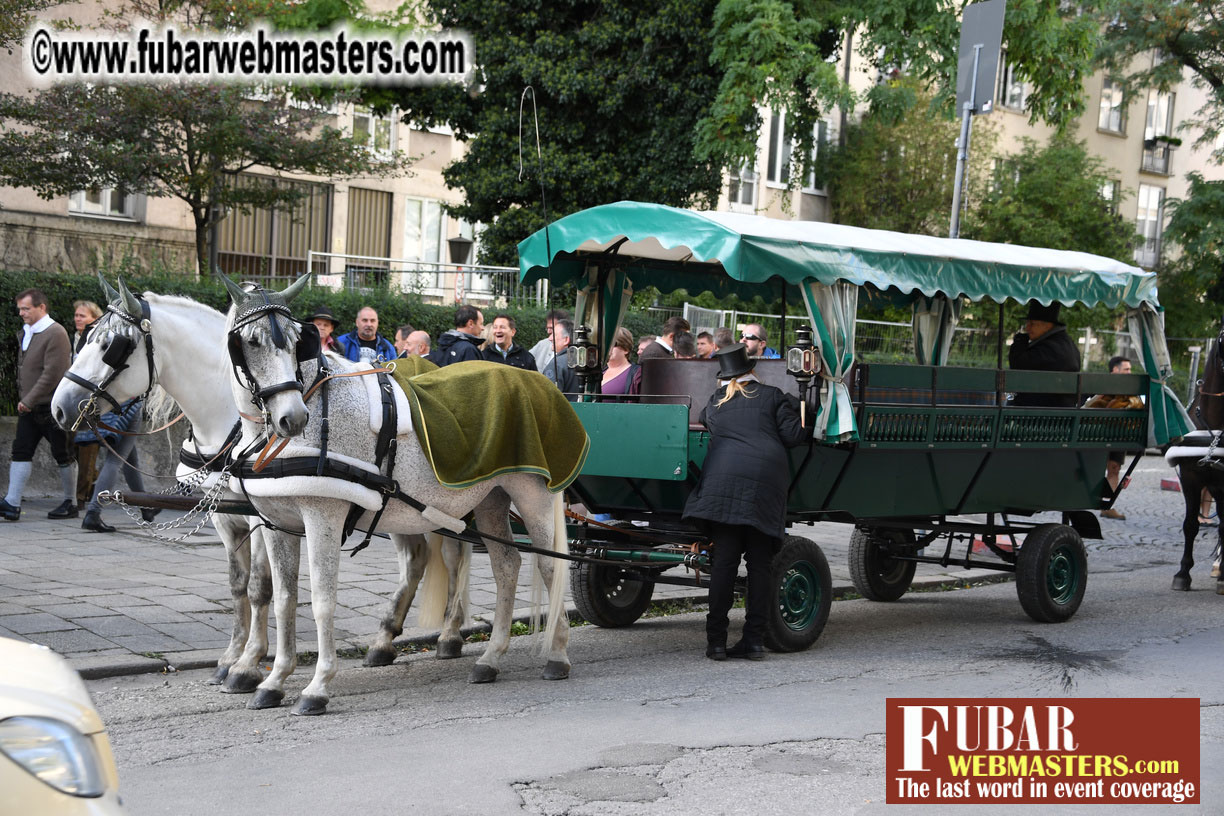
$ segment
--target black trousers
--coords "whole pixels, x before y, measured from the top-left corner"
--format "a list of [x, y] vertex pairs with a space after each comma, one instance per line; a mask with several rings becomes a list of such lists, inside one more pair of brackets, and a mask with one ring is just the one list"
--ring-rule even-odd
[[762, 646], [770, 597], [770, 570], [775, 540], [753, 527], [738, 525], [723, 525], [716, 528], [712, 536], [714, 546], [712, 558], [708, 613], [706, 622], [707, 642], [711, 645], [726, 645], [729, 625], [728, 613], [733, 604], [734, 586], [741, 558], [746, 559], [747, 567], [748, 598], [743, 636], [745, 643]]
[[12, 445], [12, 462], [31, 462], [40, 441], [45, 438], [49, 443], [52, 455], [58, 465], [62, 467], [72, 463], [66, 432], [59, 427], [52, 417], [50, 404], [34, 406], [30, 412], [18, 414], [15, 436]]

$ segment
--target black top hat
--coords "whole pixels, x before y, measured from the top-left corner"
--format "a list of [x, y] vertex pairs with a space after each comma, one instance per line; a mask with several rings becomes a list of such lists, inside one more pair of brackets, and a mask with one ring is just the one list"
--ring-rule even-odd
[[1053, 302], [1047, 306], [1043, 306], [1035, 299], [1028, 302], [1028, 313], [1025, 320], [1031, 320], [1042, 321], [1057, 325], [1064, 325], [1060, 319], [1060, 310], [1061, 304], [1057, 302]]
[[723, 380], [735, 379], [752, 371], [754, 367], [753, 362], [749, 359], [746, 347], [743, 343], [736, 343], [715, 351], [714, 358], [718, 361], [720, 368], [718, 379]]
[[313, 314], [307, 320], [311, 321], [322, 318], [330, 321], [333, 325], [333, 329], [340, 324], [339, 323], [334, 316], [330, 308], [326, 306], [322, 306]]

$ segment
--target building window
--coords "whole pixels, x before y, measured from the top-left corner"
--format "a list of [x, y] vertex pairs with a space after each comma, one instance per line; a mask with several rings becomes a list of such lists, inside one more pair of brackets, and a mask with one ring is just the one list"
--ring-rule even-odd
[[1120, 134], [1125, 132], [1125, 113], [1123, 89], [1119, 83], [1110, 78], [1106, 77], [1103, 83], [1098, 120], [1098, 129]]
[[1015, 66], [1007, 62], [1007, 53], [1004, 48], [1000, 57], [999, 83], [996, 98], [1001, 106], [1013, 110], [1023, 110], [1027, 100], [1028, 89]]
[[135, 209], [135, 196], [116, 188], [106, 187], [88, 189], [71, 194], [69, 201], [69, 213], [97, 216], [120, 218], [133, 218]]
[[1118, 192], [1120, 188], [1119, 182], [1115, 180], [1107, 180], [1102, 183], [1099, 191], [1101, 198], [1105, 203], [1109, 211], [1116, 214], [1118, 210]]
[[354, 107], [353, 118], [353, 139], [359, 143], [366, 145], [371, 152], [380, 155], [389, 155], [396, 147], [396, 133], [394, 111], [389, 115], [381, 116], [377, 115], [368, 107], [359, 105]]
[[755, 201], [755, 193], [759, 175], [745, 164], [735, 171], [731, 171], [728, 189], [728, 196], [732, 209], [753, 208]]
[[236, 185], [274, 184], [295, 189], [301, 194], [295, 203], [275, 209], [232, 210], [218, 223], [218, 262], [224, 272], [232, 277], [269, 283], [295, 280], [307, 271], [317, 274], [328, 272], [325, 258], [317, 258], [311, 263], [310, 251], [325, 253], [329, 251], [332, 209], [332, 186], [285, 180], [273, 180], [244, 175], [234, 181]]
[[766, 182], [775, 185], [785, 185], [788, 179], [791, 145], [786, 133], [786, 115], [784, 111], [771, 114], [770, 125]]
[[385, 279], [389, 266], [392, 209], [393, 195], [389, 192], [353, 187], [348, 190], [349, 199], [346, 242], [346, 255], [353, 256], [346, 260], [346, 269], [352, 281], [355, 275], [361, 285], [379, 284]]
[[[409, 260], [438, 263], [447, 258], [445, 247], [446, 224], [447, 217], [439, 200], [410, 198], [406, 202], [406, 217], [404, 247], [404, 257]], [[433, 285], [440, 288], [444, 286], [443, 272], [436, 267], [421, 267], [422, 271], [433, 275]]]
[[1174, 93], [1153, 91], [1149, 93], [1145, 125], [1143, 151], [1141, 169], [1145, 171], [1164, 174], [1169, 174], [1172, 147], [1166, 140], [1173, 130]]
[[824, 159], [829, 139], [829, 122], [821, 119], [814, 127], [814, 140], [809, 172], [805, 180], [804, 192], [819, 193], [824, 193], [826, 180], [822, 171], [821, 163]]
[[1158, 267], [1160, 258], [1163, 215], [1164, 188], [1146, 184], [1140, 184], [1138, 194], [1137, 231], [1142, 243], [1135, 249], [1135, 262], [1146, 268]]

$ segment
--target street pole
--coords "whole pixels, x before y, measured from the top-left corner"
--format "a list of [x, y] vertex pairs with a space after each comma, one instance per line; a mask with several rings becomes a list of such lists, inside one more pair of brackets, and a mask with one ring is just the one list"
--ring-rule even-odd
[[969, 99], [963, 104], [961, 130], [957, 145], [958, 149], [949, 237], [955, 239], [959, 237], [959, 227], [962, 192], [969, 149], [974, 100], [977, 92], [977, 78], [982, 44], [973, 45], [974, 52], [972, 81]]

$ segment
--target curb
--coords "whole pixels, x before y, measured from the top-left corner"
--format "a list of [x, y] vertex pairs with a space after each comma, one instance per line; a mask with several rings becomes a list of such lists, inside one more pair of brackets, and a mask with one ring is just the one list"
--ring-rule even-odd
[[[83, 679], [92, 680], [147, 674], [175, 673], [190, 670], [215, 668], [220, 649], [169, 653], [155, 657], [142, 655], [86, 657], [71, 659], [70, 663]], [[950, 591], [1013, 581], [1012, 573], [981, 570], [972, 570], [976, 574], [960, 579], [945, 576], [918, 579], [913, 582], [910, 592]], [[690, 595], [674, 596], [652, 600], [642, 617], [658, 617], [691, 612], [708, 603], [708, 593], [698, 592]], [[397, 638], [392, 642], [395, 647], [428, 647], [437, 644], [438, 634], [430, 634]], [[838, 584], [833, 587], [834, 601], [861, 599], [852, 584]], [[491, 624], [483, 619], [459, 630], [463, 637], [491, 631]], [[571, 622], [585, 622], [574, 608], [567, 605], [567, 616]], [[529, 624], [531, 616], [528, 612], [514, 615], [513, 622]], [[274, 660], [274, 651], [264, 659]]]

